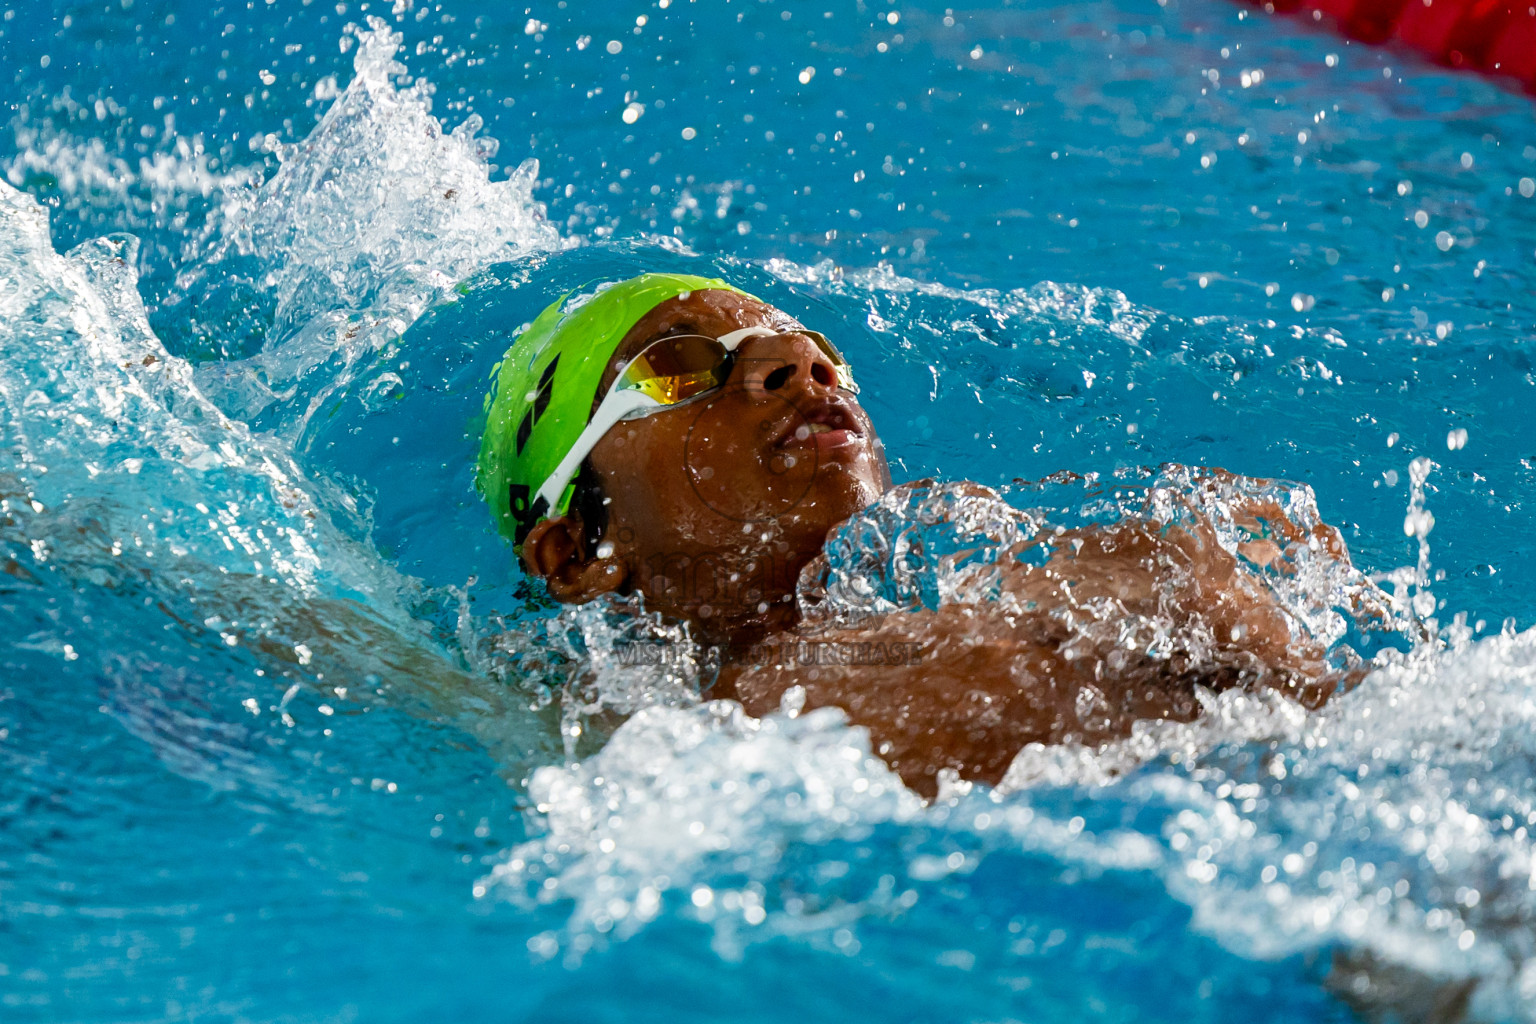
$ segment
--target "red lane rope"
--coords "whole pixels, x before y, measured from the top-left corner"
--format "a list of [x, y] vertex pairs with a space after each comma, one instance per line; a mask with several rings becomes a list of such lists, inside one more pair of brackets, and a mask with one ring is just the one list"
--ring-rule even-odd
[[1396, 42], [1413, 48], [1447, 66], [1475, 69], [1493, 75], [1514, 78], [1527, 89], [1536, 92], [1536, 0], [1326, 0], [1271, 0], [1255, 4], [1272, 13], [1310, 12], [1316, 20], [1329, 22], [1347, 37], [1370, 43]]

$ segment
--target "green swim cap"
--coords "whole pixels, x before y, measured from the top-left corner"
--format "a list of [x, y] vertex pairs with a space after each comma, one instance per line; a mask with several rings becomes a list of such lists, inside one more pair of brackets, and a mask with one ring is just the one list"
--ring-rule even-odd
[[513, 540], [518, 551], [529, 530], [542, 519], [567, 512], [575, 482], [565, 488], [555, 508], [548, 509], [532, 498], [569, 452], [589, 422], [594, 399], [610, 358], [630, 329], [660, 303], [697, 290], [724, 290], [746, 294], [723, 280], [676, 274], [650, 273], [579, 296], [569, 292], [545, 309], [508, 349], [493, 375], [495, 381], [485, 401], [487, 420], [477, 464], [476, 484], [489, 506], [499, 532]]

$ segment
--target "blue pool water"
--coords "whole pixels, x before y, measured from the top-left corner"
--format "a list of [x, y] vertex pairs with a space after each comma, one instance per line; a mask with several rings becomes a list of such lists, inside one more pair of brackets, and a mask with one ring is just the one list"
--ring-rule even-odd
[[[1530, 97], [1215, 0], [1012, 3], [568, 2], [0, 0], [0, 71], [9, 132], [0, 160], [0, 1018], [6, 1021], [699, 1020], [1355, 1020], [1375, 1000], [1495, 1021], [1536, 1019], [1536, 544], [1529, 524], [1536, 492], [1536, 129]], [[655, 265], [725, 274], [835, 337], [857, 367], [899, 480], [931, 475], [1002, 485], [1063, 470], [1123, 477], [1171, 461], [1307, 483], [1364, 570], [1403, 590], [1439, 633], [1318, 713], [1229, 694], [1198, 724], [1147, 731], [1107, 751], [1028, 751], [1004, 786], [919, 802], [833, 713], [749, 720], [687, 699], [697, 674], [686, 660], [645, 673], [612, 663], [615, 620], [598, 608], [557, 616], [519, 579], [471, 489], [472, 420], [505, 336], [562, 288]], [[607, 704], [566, 760], [560, 691]]]

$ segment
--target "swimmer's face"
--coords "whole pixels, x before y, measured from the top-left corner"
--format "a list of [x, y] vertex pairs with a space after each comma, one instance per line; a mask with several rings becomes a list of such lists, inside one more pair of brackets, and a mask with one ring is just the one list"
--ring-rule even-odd
[[555, 597], [578, 602], [609, 590], [634, 589], [644, 594], [647, 607], [692, 620], [706, 636], [723, 638], [785, 623], [793, 615], [792, 596], [799, 570], [819, 552], [829, 529], [875, 500], [891, 484], [886, 459], [864, 408], [838, 384], [832, 361], [787, 313], [734, 292], [707, 290], [672, 299], [656, 307], [630, 330], [617, 350], [598, 390], [603, 395], [619, 371], [649, 343], [669, 335], [696, 334], [717, 337], [745, 327], [766, 326], [783, 333], [741, 342], [724, 386], [686, 403], [616, 425], [588, 457], [607, 501], [607, 521], [597, 551], [590, 551], [570, 518], [548, 521], [531, 532], [523, 548], [530, 570], [546, 578]]

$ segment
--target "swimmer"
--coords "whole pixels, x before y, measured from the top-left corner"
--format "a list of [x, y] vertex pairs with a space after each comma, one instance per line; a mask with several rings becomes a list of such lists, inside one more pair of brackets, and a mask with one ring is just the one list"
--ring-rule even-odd
[[[646, 608], [689, 625], [695, 639], [724, 654], [710, 697], [736, 699], [754, 716], [778, 709], [787, 692], [806, 709], [835, 705], [870, 732], [873, 747], [918, 793], [935, 794], [942, 772], [995, 784], [1026, 743], [1108, 742], [1142, 719], [1192, 720], [1200, 711], [1197, 688], [1269, 687], [1314, 708], [1346, 681], [1326, 661], [1326, 643], [1299, 630], [1253, 567], [1286, 572], [1297, 546], [1348, 559], [1338, 531], [1321, 525], [1305, 531], [1271, 500], [1252, 499], [1234, 511], [1255, 538], [1229, 554], [1204, 515], [1146, 517], [1052, 534], [1032, 560], [999, 559], [996, 600], [949, 604], [809, 630], [795, 597], [803, 571], [815, 575], [830, 531], [893, 489], [886, 457], [850, 367], [831, 339], [722, 280], [650, 273], [547, 308], [514, 343], [498, 370], [476, 477], [500, 530], [514, 543], [526, 568], [561, 603], [582, 603], [607, 594], [639, 594]], [[1219, 488], [1237, 478], [1206, 470], [1200, 487]], [[1134, 636], [1134, 624], [1163, 623], [1158, 637]], [[811, 658], [751, 656], [785, 650], [820, 652]], [[970, 483], [965, 492], [986, 499], [990, 489]]]

